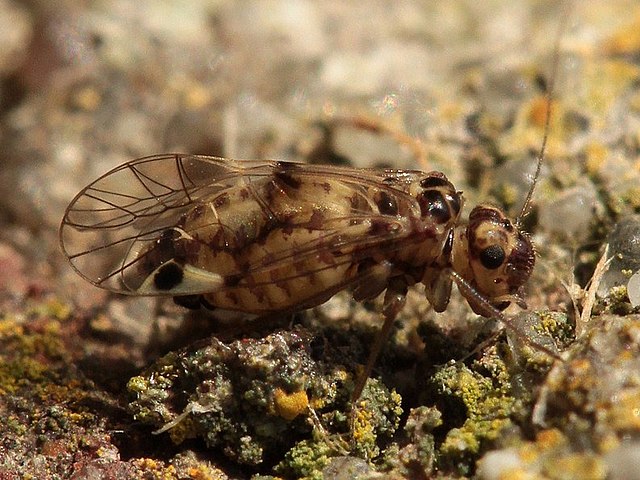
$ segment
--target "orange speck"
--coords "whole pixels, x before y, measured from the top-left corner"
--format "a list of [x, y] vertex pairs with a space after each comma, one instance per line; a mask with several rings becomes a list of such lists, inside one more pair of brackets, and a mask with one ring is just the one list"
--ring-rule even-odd
[[[542, 96], [535, 99], [532, 103], [530, 109], [529, 115], [531, 123], [541, 128], [544, 128], [548, 108], [554, 108], [553, 104], [549, 106], [547, 98]], [[553, 115], [553, 109], [552, 112]]]
[[550, 429], [539, 432], [536, 437], [537, 443], [543, 446], [545, 450], [552, 448], [557, 448], [566, 442], [566, 439], [560, 431], [556, 429]]
[[622, 28], [603, 43], [603, 48], [606, 53], [610, 55], [631, 54], [640, 51], [640, 9], [636, 9], [635, 12], [630, 12], [629, 18], [631, 19], [630, 23]]
[[292, 393], [288, 393], [278, 387], [274, 394], [274, 404], [276, 413], [283, 418], [288, 421], [292, 420], [302, 413], [307, 410], [309, 402], [308, 396], [305, 391], [299, 391]]

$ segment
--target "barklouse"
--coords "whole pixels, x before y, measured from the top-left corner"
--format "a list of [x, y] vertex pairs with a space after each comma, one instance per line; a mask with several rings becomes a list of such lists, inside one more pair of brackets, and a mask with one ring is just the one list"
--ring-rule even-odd
[[[62, 247], [75, 269], [94, 285], [123, 294], [173, 296], [193, 304], [195, 295], [206, 306], [257, 314], [296, 311], [318, 305], [345, 288], [353, 288], [356, 300], [371, 299], [387, 289], [387, 297], [402, 296], [409, 285], [424, 282], [428, 299], [436, 311], [445, 310], [453, 281], [448, 269], [455, 271], [478, 295], [463, 292], [475, 312], [485, 316], [495, 314], [486, 302], [500, 311], [513, 301], [521, 303], [520, 292], [534, 266], [534, 249], [529, 239], [498, 208], [483, 204], [472, 209], [468, 225], [458, 225], [463, 198], [442, 173], [399, 170], [372, 170], [282, 162], [239, 161], [194, 155], [167, 154], [141, 158], [117, 167], [81, 191], [66, 210], [60, 231]], [[103, 258], [122, 259], [114, 268], [104, 263]], [[487, 302], [477, 301], [480, 294]]]

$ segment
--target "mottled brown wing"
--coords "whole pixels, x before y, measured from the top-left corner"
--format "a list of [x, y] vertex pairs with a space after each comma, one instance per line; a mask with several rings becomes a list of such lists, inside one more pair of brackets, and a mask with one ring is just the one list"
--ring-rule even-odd
[[[242, 161], [196, 155], [162, 154], [137, 159], [118, 166], [89, 185], [78, 194], [67, 208], [60, 227], [60, 242], [64, 252], [78, 273], [96, 286], [124, 294], [140, 294], [137, 288], [145, 279], [135, 278], [135, 263], [140, 260], [139, 253], [148, 250], [161, 239], [163, 233], [179, 224], [181, 217], [199, 203], [204, 203], [228, 190], [237, 188], [239, 184], [272, 175], [283, 168], [291, 168], [292, 164], [278, 161]], [[394, 170], [369, 170], [317, 165], [295, 164], [297, 176], [301, 178], [329, 178], [338, 180], [356, 191], [366, 185], [384, 190], [409, 202], [414, 200], [399, 187], [414, 181], [421, 172]], [[361, 253], [392, 238], [399, 239], [405, 234], [400, 227], [391, 233], [382, 230], [370, 233], [365, 237], [350, 234], [342, 221], [338, 229], [335, 223], [329, 222], [323, 227], [321, 240], [312, 241], [296, 250], [296, 260], [314, 255], [319, 241], [334, 241], [339, 248], [358, 242]], [[144, 294], [177, 295], [207, 293], [223, 287], [218, 276], [201, 271], [191, 276], [192, 281], [183, 285], [180, 291], [166, 291], [145, 289]], [[268, 261], [250, 267], [250, 272], [265, 271], [294, 260], [289, 253], [279, 255], [275, 251]], [[349, 215], [355, 220], [364, 216], [371, 219], [372, 211], [359, 211], [355, 206]], [[392, 178], [395, 186], [387, 185]], [[345, 262], [354, 260], [350, 255]]]

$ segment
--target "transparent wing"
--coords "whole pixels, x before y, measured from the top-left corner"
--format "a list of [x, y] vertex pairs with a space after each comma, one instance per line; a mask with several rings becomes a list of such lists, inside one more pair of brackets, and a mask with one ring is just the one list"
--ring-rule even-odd
[[[237, 188], [295, 167], [296, 176], [300, 178], [328, 178], [339, 182], [358, 195], [364, 195], [368, 187], [386, 191], [400, 202], [415, 202], [403, 188], [424, 174], [417, 171], [387, 170], [369, 170], [317, 165], [296, 164], [274, 161], [242, 161], [194, 155], [164, 154], [136, 159], [117, 167], [90, 184], [77, 195], [67, 208], [60, 227], [60, 240], [63, 251], [79, 274], [97, 286], [122, 293], [135, 294], [137, 281], [122, 281], [133, 270], [134, 264], [145, 259], [136, 252], [151, 251], [152, 246], [163, 240], [163, 234], [175, 228], [181, 218], [197, 205], [207, 202]], [[317, 253], [321, 245], [331, 245], [334, 251], [344, 250], [344, 257], [336, 261], [354, 261], [354, 248], [357, 243], [357, 256], [363, 257], [383, 243], [398, 240], [407, 235], [405, 224], [388, 216], [372, 213], [371, 209], [355, 205], [345, 218], [332, 218], [322, 225], [320, 235], [297, 247], [294, 259], [290, 250], [276, 251], [257, 264], [249, 266], [249, 272], [265, 272], [295, 260], [300, 261]], [[213, 284], [204, 272], [200, 279], [188, 285], [188, 291], [157, 291], [145, 290], [145, 294], [169, 295], [205, 293], [224, 286]], [[388, 228], [362, 235], [361, 223], [377, 220], [387, 221]], [[272, 214], [265, 199], [257, 198], [267, 216]], [[246, 269], [233, 274], [248, 273]]]

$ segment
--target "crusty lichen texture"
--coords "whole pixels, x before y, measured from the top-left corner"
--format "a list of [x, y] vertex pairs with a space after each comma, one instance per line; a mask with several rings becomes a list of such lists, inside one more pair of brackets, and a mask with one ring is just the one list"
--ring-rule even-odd
[[[296, 443], [315, 435], [317, 446], [327, 442], [330, 446], [333, 436], [348, 433], [349, 385], [353, 385], [353, 377], [342, 365], [330, 363], [337, 356], [326, 346], [319, 361], [313, 358], [313, 336], [305, 330], [278, 331], [262, 338], [247, 338], [228, 343], [212, 338], [202, 345], [166, 355], [141, 375], [130, 379], [128, 389], [134, 398], [129, 406], [136, 419], [153, 426], [160, 432], [168, 432], [173, 442], [180, 443], [188, 438], [202, 438], [208, 446], [220, 448], [227, 456], [240, 463], [256, 466], [275, 459], [293, 447], [295, 451], [288, 454], [289, 464], [279, 467], [287, 471], [299, 471], [300, 456], [306, 449], [304, 442], [294, 448]], [[398, 426], [401, 413], [400, 397], [376, 381], [371, 381], [357, 406], [353, 435], [357, 452], [371, 460], [380, 454], [380, 438], [391, 438]], [[345, 441], [336, 436], [335, 444]]]
[[514, 478], [589, 478], [598, 480], [608, 478], [634, 478], [637, 474], [637, 452], [640, 433], [640, 380], [638, 376], [640, 369], [640, 315], [621, 316], [604, 315], [593, 320], [584, 336], [573, 344], [567, 353], [565, 362], [556, 364], [545, 380], [538, 400], [534, 407], [532, 421], [538, 430], [534, 440], [487, 453], [480, 461], [480, 471], [487, 478], [503, 478], [510, 475]]
[[[96, 409], [87, 407], [93, 402], [111, 407], [111, 401], [90, 382], [82, 374], [72, 362], [73, 356], [68, 344], [68, 330], [73, 328], [70, 307], [54, 298], [26, 301], [22, 310], [16, 311], [5, 305], [0, 322], [0, 411], [4, 420], [0, 423], [0, 478], [68, 478], [74, 473], [84, 469], [107, 472], [118, 472], [125, 475], [133, 471], [125, 465], [111, 460], [118, 459], [117, 449], [105, 428], [106, 418]], [[101, 462], [106, 465], [98, 467]]]

